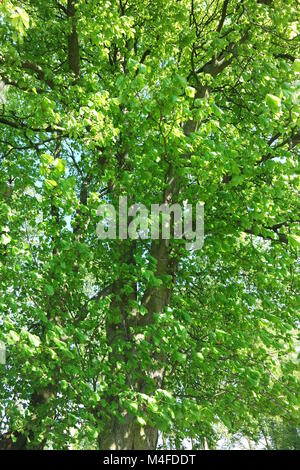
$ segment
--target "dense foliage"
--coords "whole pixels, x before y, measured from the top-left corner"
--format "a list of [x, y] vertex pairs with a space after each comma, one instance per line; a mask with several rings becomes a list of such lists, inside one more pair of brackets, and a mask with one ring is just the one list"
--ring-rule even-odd
[[[180, 448], [192, 441], [194, 448], [215, 446], [223, 427], [232, 435], [240, 434], [254, 441], [261, 439], [266, 423], [276, 418], [295, 430], [297, 426], [297, 255], [298, 236], [297, 177], [297, 146], [299, 142], [299, 40], [296, 0], [119, 0], [13, 0], [0, 3], [0, 78], [8, 88], [0, 108], [0, 339], [7, 345], [6, 365], [0, 365], [0, 448], [47, 448], [154, 449], [157, 445]], [[205, 202], [205, 241], [201, 251], [187, 251], [184, 240], [99, 240], [96, 235], [97, 209], [102, 202], [118, 203], [119, 196], [127, 196], [129, 202], [145, 203]]]

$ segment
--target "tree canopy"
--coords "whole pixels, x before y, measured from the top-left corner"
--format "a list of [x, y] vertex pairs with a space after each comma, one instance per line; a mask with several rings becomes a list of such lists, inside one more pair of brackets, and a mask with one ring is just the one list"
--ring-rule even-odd
[[[3, 0], [0, 5], [0, 77], [3, 95], [0, 107], [0, 339], [6, 346], [6, 365], [0, 363], [0, 447], [46, 449], [154, 449], [158, 446], [182, 448], [190, 441], [195, 449], [217, 444], [220, 427], [257, 441], [267, 421], [276, 418], [295, 430], [299, 416], [296, 397], [297, 377], [297, 301], [299, 226], [297, 147], [299, 140], [299, 38], [296, 0], [119, 0]], [[183, 239], [97, 239], [98, 207], [106, 201], [117, 206], [120, 195], [148, 207], [153, 203], [204, 203], [205, 237], [201, 251], [187, 250]]]

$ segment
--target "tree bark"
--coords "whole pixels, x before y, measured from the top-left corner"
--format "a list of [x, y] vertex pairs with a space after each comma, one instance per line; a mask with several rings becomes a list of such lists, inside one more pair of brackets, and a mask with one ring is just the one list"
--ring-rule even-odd
[[124, 418], [124, 423], [121, 423], [117, 420], [111, 422], [109, 428], [107, 427], [105, 431], [99, 437], [99, 450], [155, 450], [157, 445], [158, 435], [158, 429], [149, 426], [141, 427], [136, 421], [134, 416], [128, 414]]

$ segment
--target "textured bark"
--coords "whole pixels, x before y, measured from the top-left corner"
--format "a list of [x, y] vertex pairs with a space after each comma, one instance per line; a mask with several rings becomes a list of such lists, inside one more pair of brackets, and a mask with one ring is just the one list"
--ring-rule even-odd
[[158, 437], [158, 429], [147, 426], [143, 428], [137, 424], [135, 417], [128, 414], [124, 418], [124, 423], [122, 424], [117, 420], [110, 423], [110, 426], [103, 432], [99, 438], [99, 450], [155, 450], [156, 448]]
[[[118, 297], [123, 285], [129, 281], [125, 279], [119, 279], [115, 284], [109, 314], [106, 320], [106, 330], [108, 342], [111, 347], [111, 361], [126, 361], [126, 354], [118, 353], [118, 340], [131, 341], [130, 328], [143, 327], [153, 324], [154, 314], [162, 313], [169, 304], [171, 299], [172, 287], [164, 285], [147, 289], [144, 295], [143, 304], [147, 310], [147, 315], [140, 316], [130, 308], [130, 301], [136, 300], [136, 286], [132, 285], [132, 294]], [[142, 427], [138, 424], [135, 416], [127, 414], [123, 418], [123, 422], [113, 418], [108, 422], [104, 430], [99, 436], [99, 448], [103, 450], [155, 450], [158, 438], [158, 428], [147, 426]], [[155, 276], [160, 277], [167, 274], [175, 278], [178, 261], [170, 255], [171, 247], [170, 240], [161, 239], [152, 241], [151, 255], [157, 261]], [[172, 203], [174, 195], [179, 191], [179, 182], [170, 164], [166, 177], [166, 189], [163, 194], [163, 202]], [[149, 384], [141, 370], [138, 379], [132, 378], [129, 373], [126, 382], [138, 392], [149, 392]], [[120, 263], [134, 263], [135, 242], [131, 241], [129, 247], [123, 242], [122, 248], [123, 252]], [[162, 385], [165, 368], [161, 367], [151, 373], [151, 377], [155, 383], [154, 391]], [[118, 396], [109, 398], [110, 402], [114, 401], [118, 404]], [[164, 362], [161, 354], [153, 358]]]
[[8, 432], [0, 436], [0, 450], [26, 450], [27, 440], [26, 436], [20, 433], [15, 434], [13, 439], [12, 433]]
[[[121, 355], [114, 349], [114, 345], [120, 339], [130, 341], [129, 327], [144, 327], [153, 324], [155, 314], [163, 313], [166, 307], [170, 305], [178, 264], [178, 259], [172, 252], [172, 242], [161, 238], [152, 242], [150, 255], [156, 259], [156, 269], [155, 276], [159, 278], [166, 275], [172, 276], [173, 281], [170, 286], [163, 285], [146, 289], [142, 302], [147, 311], [146, 315], [141, 316], [133, 314], [129, 307], [130, 301], [136, 299], [136, 285], [131, 296], [124, 296], [118, 301], [118, 295], [124, 283], [124, 279], [119, 279], [115, 285], [110, 310], [119, 314], [119, 321], [111, 321], [109, 315], [106, 321], [106, 330], [108, 342], [112, 348], [112, 358], [116, 361], [126, 361], [126, 356]], [[125, 414], [122, 423], [114, 418], [107, 424], [104, 430], [99, 436], [99, 448], [103, 450], [155, 450], [158, 438], [158, 429], [149, 426], [141, 427], [133, 415]], [[162, 202], [172, 205], [175, 200], [183, 183], [182, 177], [178, 176], [170, 162], [165, 179], [165, 189], [162, 196]], [[128, 383], [135, 386], [136, 391], [145, 392], [149, 393], [149, 385], [141, 372], [139, 379], [133, 382], [128, 375]], [[150, 374], [155, 383], [154, 390], [162, 387], [165, 368], [160, 366]], [[134, 256], [135, 242], [132, 242], [129, 249], [123, 244], [123, 251], [122, 263], [134, 263]], [[190, 121], [184, 125], [184, 131], [187, 136], [197, 128], [198, 122]], [[165, 362], [162, 353], [156, 354], [154, 358], [160, 363]], [[118, 397], [110, 397], [110, 401], [118, 401]], [[200, 91], [205, 95], [208, 90], [204, 89]], [[171, 229], [174, 222], [171, 218]]]

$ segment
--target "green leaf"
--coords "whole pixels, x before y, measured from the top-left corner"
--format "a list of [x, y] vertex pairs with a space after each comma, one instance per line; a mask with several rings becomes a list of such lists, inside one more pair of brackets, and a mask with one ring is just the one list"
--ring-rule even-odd
[[52, 189], [56, 187], [57, 186], [57, 182], [55, 180], [51, 179], [47, 179], [46, 178], [45, 183], [47, 187], [47, 188]]
[[28, 332], [27, 335], [28, 338], [31, 345], [37, 348], [38, 347], [39, 347], [41, 342], [39, 337]]
[[295, 61], [293, 63], [293, 69], [296, 73], [300, 73], [300, 59], [295, 59]]
[[6, 245], [11, 242], [11, 238], [8, 234], [4, 233], [1, 236], [0, 240], [1, 244]]
[[280, 98], [276, 96], [271, 94], [267, 94], [266, 97], [266, 104], [273, 110], [277, 112], [281, 105], [281, 100]]
[[54, 290], [52, 286], [50, 285], [46, 285], [46, 289], [47, 293], [49, 296], [53, 296], [54, 294]]
[[144, 418], [140, 416], [137, 417], [137, 422], [143, 427], [145, 427], [147, 424]]
[[196, 89], [190, 86], [188, 86], [187, 88], [186, 86], [185, 92], [188, 97], [193, 98], [194, 98], [194, 97], [196, 93]]
[[11, 338], [13, 342], [18, 342], [20, 340], [20, 336], [14, 331], [11, 330], [9, 333], [9, 337]]

